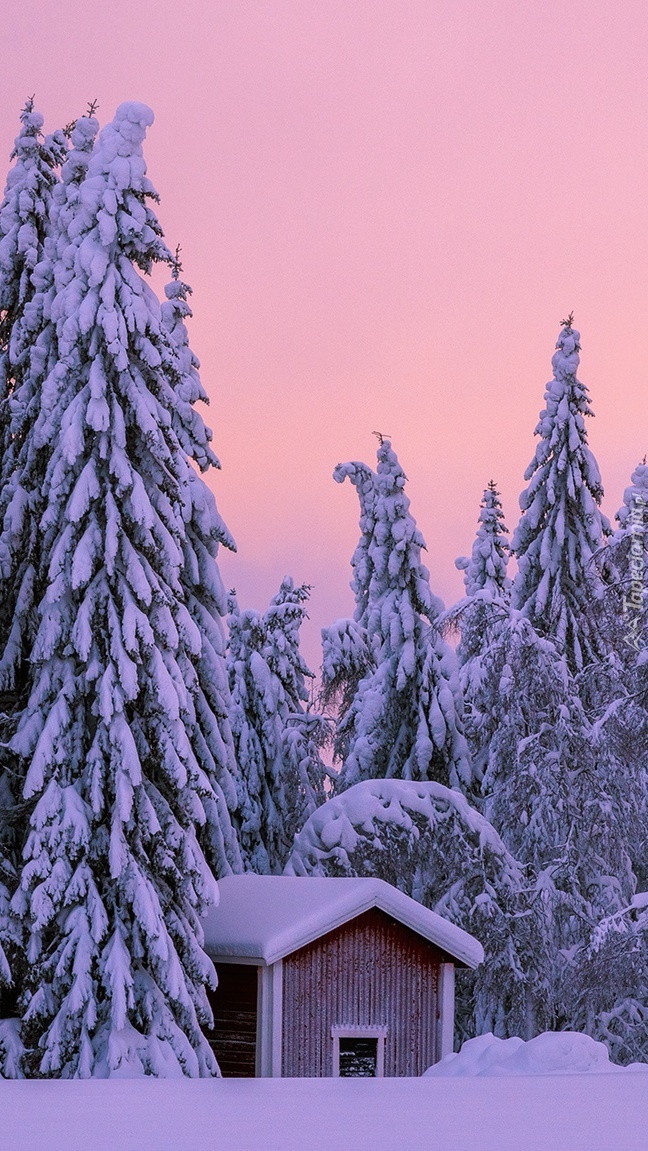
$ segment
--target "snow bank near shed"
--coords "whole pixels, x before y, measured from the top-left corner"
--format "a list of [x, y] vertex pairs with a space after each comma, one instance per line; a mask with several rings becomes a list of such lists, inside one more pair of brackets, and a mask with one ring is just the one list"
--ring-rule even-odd
[[634, 1063], [627, 1068], [611, 1063], [606, 1045], [582, 1033], [568, 1031], [543, 1033], [526, 1042], [518, 1037], [500, 1039], [490, 1033], [465, 1042], [460, 1052], [449, 1055], [426, 1071], [424, 1076], [448, 1076], [457, 1077], [484, 1076], [541, 1075], [634, 1072], [648, 1072], [648, 1064]]

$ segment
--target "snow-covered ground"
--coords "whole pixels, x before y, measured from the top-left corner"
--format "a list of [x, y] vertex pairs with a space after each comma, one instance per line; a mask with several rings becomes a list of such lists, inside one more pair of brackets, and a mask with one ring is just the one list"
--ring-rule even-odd
[[304, 1079], [192, 1081], [127, 1080], [71, 1082], [5, 1082], [0, 1085], [0, 1147], [5, 1151], [336, 1151], [571, 1151], [645, 1151], [648, 1146], [648, 1082], [642, 1073], [399, 1079]]
[[499, 1040], [491, 1035], [474, 1038], [419, 1079], [336, 1079], [164, 1080], [151, 1078], [75, 1081], [5, 1081], [0, 1084], [0, 1150], [10, 1151], [339, 1151], [644, 1151], [648, 1148], [648, 1064], [623, 1069], [610, 1063], [606, 1047], [583, 1034], [564, 1032], [543, 1034], [526, 1043], [520, 1039]]

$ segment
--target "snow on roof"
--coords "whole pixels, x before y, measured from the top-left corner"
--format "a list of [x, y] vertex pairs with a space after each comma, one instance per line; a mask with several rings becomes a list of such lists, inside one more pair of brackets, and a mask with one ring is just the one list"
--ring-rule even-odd
[[214, 959], [238, 959], [270, 965], [372, 908], [379, 909], [470, 968], [476, 968], [484, 958], [483, 947], [474, 937], [379, 878], [296, 877], [243, 874], [219, 879], [220, 903], [210, 910], [204, 922], [206, 952]]

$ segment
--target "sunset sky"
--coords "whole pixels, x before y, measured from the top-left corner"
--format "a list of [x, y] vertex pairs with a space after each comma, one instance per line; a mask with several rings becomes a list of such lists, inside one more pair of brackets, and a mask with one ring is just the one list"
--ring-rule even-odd
[[239, 544], [238, 556], [221, 558], [224, 580], [237, 586], [241, 605], [263, 608], [286, 572], [314, 586], [304, 649], [312, 666], [319, 664], [318, 628], [352, 611], [349, 560], [358, 537], [356, 492], [331, 480], [336, 462], [354, 458], [375, 463], [374, 429], [389, 434], [408, 477], [412, 510], [427, 541], [433, 590], [450, 604], [463, 590], [453, 558], [471, 549], [481, 491], [492, 477], [501, 490], [508, 526], [513, 529], [560, 319], [573, 309], [582, 336], [581, 379], [589, 386], [595, 414], [589, 440], [602, 469], [607, 514], [614, 515], [634, 465], [648, 452], [648, 6], [644, 0], [139, 0], [113, 0], [96, 7], [83, 0], [19, 0], [3, 12], [0, 124], [4, 177], [21, 107], [33, 92], [49, 132], [72, 120], [96, 97], [102, 125], [124, 99], [144, 100], [157, 114], [144, 148], [150, 176], [161, 195], [159, 216], [170, 247], [181, 244], [185, 278], [194, 288], [191, 338], [212, 403], [208, 416], [224, 470], [213, 482], [220, 510]]

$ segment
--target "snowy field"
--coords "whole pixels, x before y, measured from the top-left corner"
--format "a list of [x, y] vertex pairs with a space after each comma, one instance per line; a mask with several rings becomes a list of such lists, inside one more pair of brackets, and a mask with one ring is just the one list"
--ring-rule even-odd
[[567, 1151], [645, 1151], [648, 1146], [648, 1086], [645, 1074], [581, 1075], [357, 1080], [344, 1079], [204, 1081], [137, 1080], [69, 1082], [16, 1082], [0, 1084], [0, 1146], [3, 1151]]

